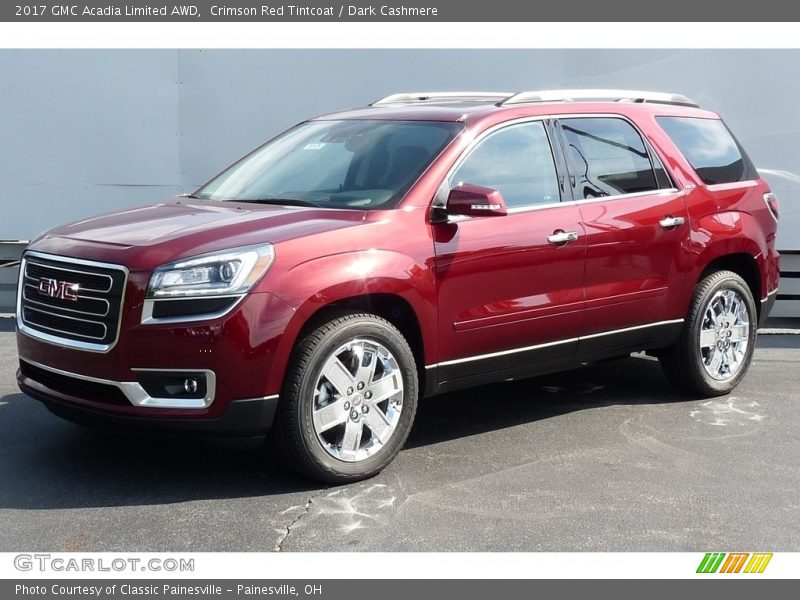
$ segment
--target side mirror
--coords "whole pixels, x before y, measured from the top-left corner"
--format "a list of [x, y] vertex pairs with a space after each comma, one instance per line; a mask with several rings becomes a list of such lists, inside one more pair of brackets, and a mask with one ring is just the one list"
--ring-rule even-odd
[[448, 197], [446, 211], [448, 215], [455, 215], [475, 217], [498, 216], [503, 216], [507, 214], [507, 208], [504, 200], [499, 190], [467, 183], [462, 183], [451, 190]]

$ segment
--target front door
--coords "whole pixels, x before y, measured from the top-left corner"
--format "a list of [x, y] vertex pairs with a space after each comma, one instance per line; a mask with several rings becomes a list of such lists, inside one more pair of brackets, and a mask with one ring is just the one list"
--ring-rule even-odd
[[572, 356], [576, 350], [584, 302], [583, 286], [585, 253], [585, 238], [577, 206], [570, 201], [561, 202], [562, 185], [557, 173], [548, 128], [543, 120], [533, 120], [502, 127], [479, 138], [454, 170], [448, 181], [450, 188], [464, 182], [500, 190], [508, 208], [507, 216], [469, 218], [433, 225], [439, 298], [439, 382], [495, 373], [498, 377], [546, 362]]

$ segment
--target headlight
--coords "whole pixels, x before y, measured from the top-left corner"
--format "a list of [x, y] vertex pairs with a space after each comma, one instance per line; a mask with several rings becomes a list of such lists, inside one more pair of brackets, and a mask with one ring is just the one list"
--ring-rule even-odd
[[157, 299], [241, 295], [249, 291], [270, 267], [274, 259], [274, 250], [271, 244], [238, 248], [199, 256], [163, 265], [155, 270], [150, 279], [147, 292], [147, 298]]

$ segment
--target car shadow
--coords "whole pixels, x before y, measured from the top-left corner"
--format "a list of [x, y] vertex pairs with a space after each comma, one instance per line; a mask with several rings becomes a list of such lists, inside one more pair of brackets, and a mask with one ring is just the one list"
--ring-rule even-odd
[[[112, 430], [87, 429], [51, 415], [42, 404], [20, 393], [0, 397], [0, 439], [3, 445], [0, 462], [0, 508], [38, 509], [165, 504], [204, 499], [240, 498], [315, 491], [326, 487], [285, 471], [259, 446], [243, 447], [219, 441]], [[655, 359], [636, 356], [599, 363], [572, 371], [530, 379], [484, 386], [428, 399], [421, 403], [406, 449], [412, 449], [533, 422], [571, 412], [590, 410], [605, 406], [687, 402], [693, 399], [670, 387]]]
[[417, 447], [452, 439], [494, 431], [577, 411], [589, 410], [605, 406], [687, 402], [695, 399], [672, 387], [666, 379], [656, 359], [642, 355], [600, 362], [582, 368], [534, 378], [482, 386], [433, 398], [420, 405], [415, 424], [406, 447]]
[[278, 467], [267, 458], [261, 444], [150, 434], [131, 430], [87, 428], [64, 420], [52, 414], [38, 401], [20, 393], [0, 397], [0, 438], [3, 450], [0, 454], [0, 508], [38, 509], [165, 504], [204, 499], [251, 497], [317, 490], [323, 486]]

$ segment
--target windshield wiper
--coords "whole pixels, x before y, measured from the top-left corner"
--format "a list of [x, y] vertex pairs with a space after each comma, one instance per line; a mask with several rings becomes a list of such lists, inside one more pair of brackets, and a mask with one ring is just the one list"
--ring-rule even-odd
[[233, 201], [245, 203], [267, 204], [309, 207], [320, 208], [317, 204], [304, 200], [289, 198], [278, 198], [268, 197], [270, 198], [250, 199], [238, 199]]

